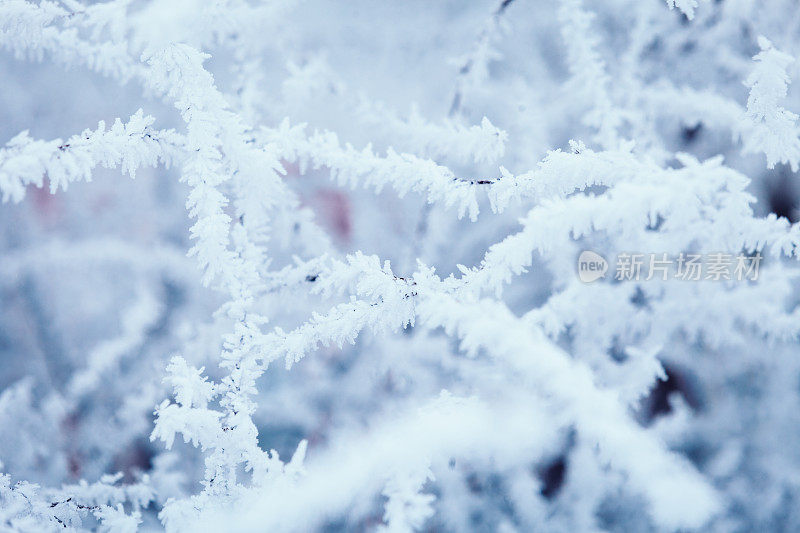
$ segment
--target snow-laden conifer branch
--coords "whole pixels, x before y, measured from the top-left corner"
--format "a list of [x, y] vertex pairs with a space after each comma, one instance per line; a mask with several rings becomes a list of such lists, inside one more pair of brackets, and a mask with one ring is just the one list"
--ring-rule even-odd
[[0, 151], [0, 192], [4, 201], [20, 202], [24, 196], [26, 186], [31, 184], [43, 188], [45, 175], [48, 180], [51, 194], [66, 188], [70, 182], [79, 180], [90, 181], [93, 169], [99, 165], [109, 168], [120, 166], [122, 171], [134, 178], [137, 167], [154, 166], [160, 161], [168, 165], [178, 156], [181, 137], [171, 130], [153, 130], [154, 117], [145, 116], [140, 109], [124, 124], [118, 118], [108, 130], [102, 120], [96, 130], [87, 130], [64, 141], [57, 139], [50, 141], [33, 140], [25, 130], [9, 141]]

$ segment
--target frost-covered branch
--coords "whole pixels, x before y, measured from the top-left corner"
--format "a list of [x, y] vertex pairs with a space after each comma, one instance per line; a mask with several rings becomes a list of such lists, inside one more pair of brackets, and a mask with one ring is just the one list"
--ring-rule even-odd
[[[487, 5], [380, 3], [334, 7], [320, 2], [0, 0], [7, 143], [0, 153], [0, 469], [0, 529], [34, 531], [232, 530], [527, 531], [796, 530], [799, 463], [785, 450], [797, 448], [800, 416], [787, 407], [800, 400], [798, 267], [800, 244], [795, 176], [800, 161], [792, 57], [800, 22], [781, 1], [704, 3], [688, 0], [636, 3], [560, 0], [558, 4], [497, 0]], [[614, 276], [614, 258], [640, 255], [680, 258], [693, 253], [763, 261], [759, 277], [682, 280], [654, 275], [655, 261], [635, 276]], [[89, 181], [100, 165], [133, 175], [144, 166], [155, 167], [152, 180], [99, 182], [56, 198], [30, 185], [57, 193], [76, 180]], [[19, 129], [58, 131], [139, 108], [130, 119], [53, 141], [35, 140]], [[741, 154], [765, 153], [766, 169]]]
[[50, 192], [54, 193], [60, 189], [66, 189], [70, 182], [79, 180], [90, 181], [93, 169], [100, 164], [109, 169], [120, 165], [122, 170], [134, 179], [136, 169], [142, 166], [154, 166], [160, 161], [169, 165], [177, 155], [182, 140], [173, 130], [153, 130], [151, 127], [155, 119], [139, 110], [124, 124], [118, 118], [108, 130], [102, 120], [95, 131], [87, 130], [64, 141], [57, 139], [50, 141], [33, 140], [25, 130], [10, 140], [0, 152], [0, 192], [4, 201], [20, 202], [25, 194], [26, 185], [32, 184], [43, 188], [44, 176], [48, 178]]
[[609, 90], [611, 81], [606, 71], [606, 66], [598, 51], [599, 41], [592, 28], [593, 15], [585, 10], [581, 0], [563, 0], [560, 4], [558, 14], [570, 71], [572, 78], [569, 82], [579, 99], [589, 105], [589, 111], [583, 120], [597, 131], [596, 141], [604, 148], [616, 148], [620, 142], [618, 130], [622, 122], [622, 116], [613, 103]]
[[[685, 460], [664, 450], [661, 443], [632, 422], [614, 394], [594, 387], [591, 370], [569, 359], [567, 355], [540, 338], [510, 313], [507, 308], [487, 300], [460, 300], [440, 293], [430, 295], [418, 304], [420, 315], [431, 328], [440, 325], [448, 332], [461, 338], [461, 349], [473, 354], [482, 349], [503, 360], [528, 386], [532, 386], [565, 407], [567, 416], [573, 420], [578, 430], [598, 445], [598, 453], [615, 468], [625, 471], [631, 484], [646, 497], [656, 518], [668, 527], [698, 527], [720, 508], [717, 496]], [[670, 494], [677, 499], [668, 501], [663, 494]]]
[[745, 117], [742, 122], [745, 152], [753, 153], [762, 152], [766, 155], [768, 168], [773, 168], [776, 163], [787, 163], [795, 173], [800, 163], [800, 132], [796, 124], [797, 115], [781, 106], [781, 102], [785, 99], [790, 79], [787, 73], [787, 67], [794, 62], [794, 58], [774, 48], [771, 42], [762, 36], [757, 40], [761, 50], [754, 58], [756, 65], [745, 83], [750, 89]]

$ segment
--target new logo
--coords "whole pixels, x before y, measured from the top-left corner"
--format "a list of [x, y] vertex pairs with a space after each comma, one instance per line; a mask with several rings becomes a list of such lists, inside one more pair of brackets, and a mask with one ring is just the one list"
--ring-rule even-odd
[[608, 263], [604, 257], [592, 251], [586, 250], [581, 253], [578, 259], [578, 275], [580, 280], [586, 283], [592, 282], [600, 278], [604, 277], [608, 269]]

